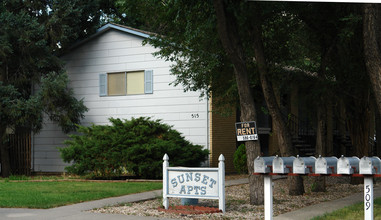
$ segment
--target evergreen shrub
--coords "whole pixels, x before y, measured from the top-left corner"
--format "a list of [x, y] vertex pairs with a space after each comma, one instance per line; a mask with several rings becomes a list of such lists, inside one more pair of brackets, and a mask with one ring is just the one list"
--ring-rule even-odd
[[110, 118], [111, 125], [94, 125], [87, 127], [83, 126], [79, 126], [78, 131], [80, 135], [72, 134], [70, 139], [64, 142], [68, 147], [60, 149], [61, 155], [64, 161], [73, 164], [65, 168], [68, 172], [81, 175], [87, 174], [96, 177], [102, 177], [106, 178], [120, 175], [126, 172], [144, 178], [162, 178], [162, 166], [164, 153], [168, 153], [170, 166], [185, 166], [194, 167], [198, 166], [207, 159], [209, 152], [198, 145], [193, 145], [188, 141], [177, 131], [170, 126], [161, 122], [160, 120], [151, 120], [150, 118], [140, 117], [129, 120], [125, 120]]
[[241, 144], [237, 149], [234, 154], [233, 163], [236, 171], [240, 174], [248, 174], [247, 162], [246, 149], [244, 144]]

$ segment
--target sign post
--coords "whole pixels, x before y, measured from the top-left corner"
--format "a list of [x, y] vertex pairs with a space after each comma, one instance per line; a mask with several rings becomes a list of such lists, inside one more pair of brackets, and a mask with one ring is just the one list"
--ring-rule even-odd
[[167, 154], [165, 154], [163, 158], [163, 205], [165, 209], [168, 209], [169, 207], [169, 201], [167, 196], [168, 192], [168, 180], [167, 182], [168, 176], [167, 169], [169, 166], [169, 161], [168, 163], [169, 158]]

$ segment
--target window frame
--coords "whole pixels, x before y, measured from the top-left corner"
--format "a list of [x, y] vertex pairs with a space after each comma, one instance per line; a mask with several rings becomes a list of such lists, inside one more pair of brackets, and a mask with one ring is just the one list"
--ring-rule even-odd
[[[133, 71], [128, 71], [114, 72], [110, 72], [99, 74], [99, 96], [103, 97], [124, 96], [138, 95], [149, 94], [153, 94], [153, 70], [137, 70]], [[144, 76], [143, 87], [143, 93], [131, 94], [127, 94], [127, 74], [129, 73], [140, 72], [142, 71]], [[114, 95], [110, 95], [109, 92], [109, 85], [108, 78], [110, 74], [117, 74], [119, 73], [124, 73], [124, 88], [125, 92], [124, 94]]]

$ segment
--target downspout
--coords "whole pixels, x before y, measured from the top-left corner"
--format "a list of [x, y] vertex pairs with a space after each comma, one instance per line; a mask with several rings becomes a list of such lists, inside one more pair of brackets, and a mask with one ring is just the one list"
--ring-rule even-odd
[[[34, 170], [35, 166], [34, 162], [35, 164], [35, 159], [34, 154], [35, 156], [34, 141], [34, 133], [35, 132], [31, 131], [31, 174]], [[31, 94], [34, 95], [35, 91], [34, 83], [32, 83], [31, 88], [32, 86], [31, 90]]]
[[[206, 130], [207, 128], [206, 137], [206, 146], [207, 150], [209, 150], [210, 153], [210, 136], [209, 121], [210, 123], [209, 118], [210, 118], [209, 115], [209, 99], [210, 98], [206, 97]], [[207, 165], [206, 163], [207, 167], [210, 167], [210, 156], [208, 156]]]

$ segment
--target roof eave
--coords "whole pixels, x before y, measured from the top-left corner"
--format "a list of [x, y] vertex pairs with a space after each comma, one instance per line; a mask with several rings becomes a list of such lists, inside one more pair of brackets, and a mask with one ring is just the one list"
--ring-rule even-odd
[[145, 38], [145, 39], [150, 37], [150, 35], [146, 33], [140, 32], [137, 30], [132, 29], [128, 27], [121, 26], [111, 23], [109, 23], [96, 30], [95, 34], [94, 34], [87, 38], [74, 44], [70, 47], [68, 51], [66, 51], [63, 55], [72, 50], [93, 39], [107, 31], [111, 29], [117, 30], [140, 37]]
[[106, 24], [108, 25], [103, 26], [97, 30], [97, 32], [93, 35], [98, 35], [110, 29], [115, 29], [124, 32], [141, 37], [145, 38], [149, 38], [150, 36], [149, 34], [143, 33], [136, 30], [131, 29], [126, 27], [124, 27], [110, 23]]

